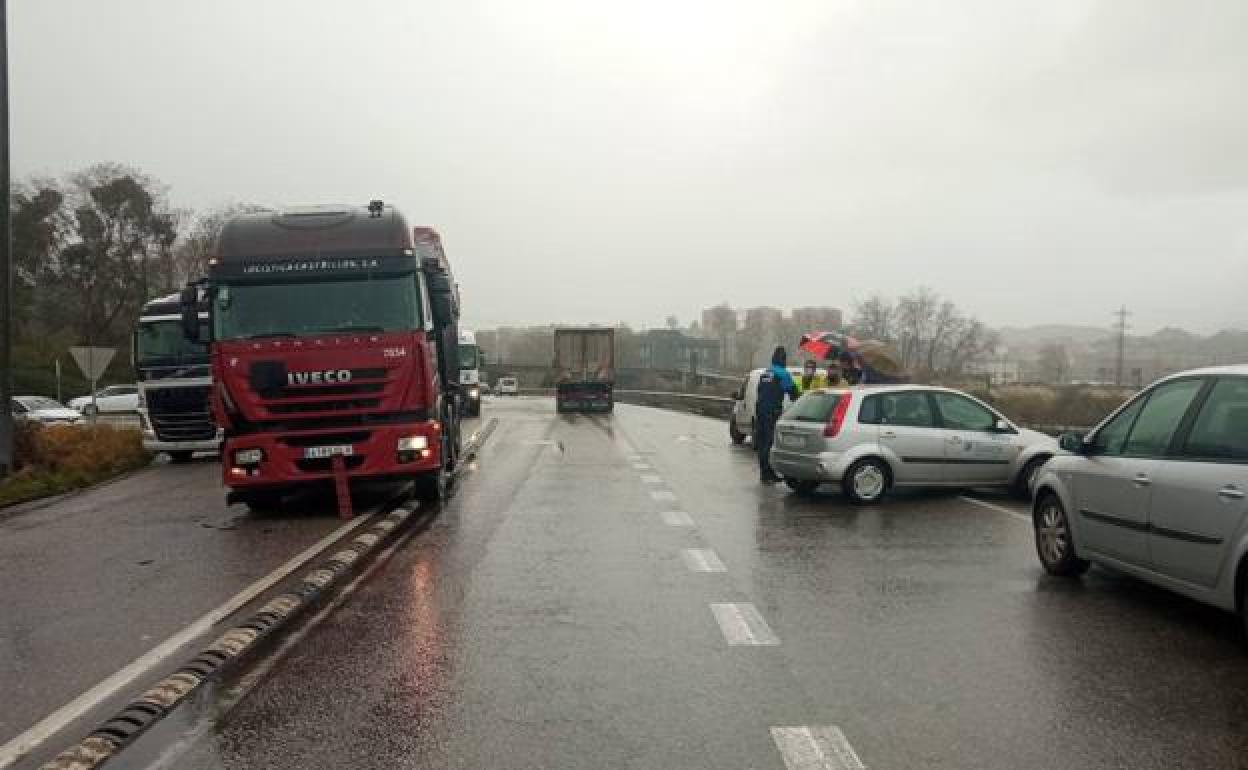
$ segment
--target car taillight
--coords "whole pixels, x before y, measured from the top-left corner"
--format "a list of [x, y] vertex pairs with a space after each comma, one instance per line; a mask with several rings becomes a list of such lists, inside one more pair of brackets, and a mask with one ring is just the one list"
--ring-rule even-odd
[[842, 393], [839, 399], [828, 419], [823, 435], [826, 437], [831, 438], [838, 436], [844, 422], [852, 397], [851, 393]]

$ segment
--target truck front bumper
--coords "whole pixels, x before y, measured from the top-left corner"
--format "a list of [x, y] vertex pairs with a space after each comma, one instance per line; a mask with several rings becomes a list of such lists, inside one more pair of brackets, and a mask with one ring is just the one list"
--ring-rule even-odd
[[[227, 438], [222, 453], [223, 480], [226, 486], [237, 489], [246, 488], [297, 486], [304, 483], [333, 480], [335, 459], [331, 456], [313, 456], [323, 447], [351, 447], [341, 458], [344, 473], [350, 479], [410, 477], [437, 470], [441, 466], [440, 445], [442, 430], [440, 423], [432, 421], [402, 424], [365, 426], [350, 431], [341, 428], [278, 433], [252, 434]], [[259, 459], [254, 459], [258, 449]]]

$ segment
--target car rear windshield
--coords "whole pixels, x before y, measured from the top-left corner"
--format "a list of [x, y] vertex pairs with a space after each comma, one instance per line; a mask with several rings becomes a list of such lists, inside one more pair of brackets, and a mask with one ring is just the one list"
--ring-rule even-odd
[[816, 422], [826, 422], [829, 416], [843, 397], [843, 394], [827, 392], [812, 392], [802, 395], [794, 405], [783, 415], [785, 419]]

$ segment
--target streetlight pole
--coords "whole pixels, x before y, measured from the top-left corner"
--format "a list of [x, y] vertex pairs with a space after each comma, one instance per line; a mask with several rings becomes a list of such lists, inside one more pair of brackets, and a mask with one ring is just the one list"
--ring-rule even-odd
[[11, 245], [9, 104], [7, 38], [7, 0], [0, 0], [0, 478], [14, 470], [12, 403], [12, 339], [13, 335], [12, 282], [13, 275]]

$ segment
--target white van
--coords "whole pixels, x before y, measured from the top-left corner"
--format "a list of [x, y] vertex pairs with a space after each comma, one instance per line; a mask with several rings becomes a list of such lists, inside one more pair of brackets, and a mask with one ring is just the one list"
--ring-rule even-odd
[[[734, 444], [740, 445], [748, 438], [753, 439], [758, 383], [764, 368], [756, 368], [747, 375], [739, 389], [733, 395], [735, 402], [729, 424], [729, 433]], [[796, 382], [800, 383], [803, 371], [801, 367], [787, 367]]]

